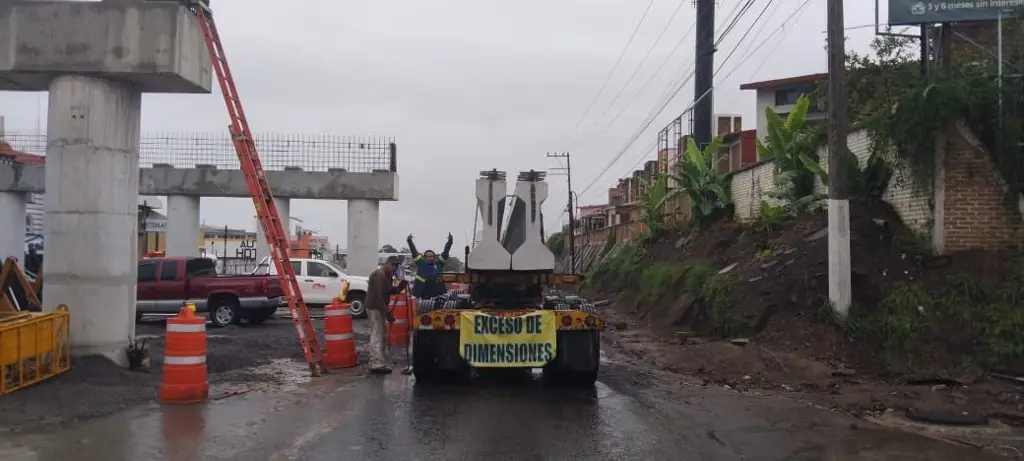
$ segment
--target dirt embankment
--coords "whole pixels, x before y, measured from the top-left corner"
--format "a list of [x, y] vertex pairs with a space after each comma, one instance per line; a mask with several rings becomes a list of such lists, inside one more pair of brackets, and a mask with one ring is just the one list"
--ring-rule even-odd
[[666, 369], [696, 375], [710, 382], [736, 387], [811, 392], [828, 404], [855, 411], [874, 411], [889, 408], [967, 413], [1024, 421], [1024, 384], [1000, 376], [1024, 374], [1024, 264], [1019, 255], [968, 253], [936, 257], [906, 229], [889, 206], [854, 203], [850, 214], [854, 303], [845, 322], [835, 319], [828, 301], [827, 224], [824, 214], [797, 217], [771, 226], [719, 222], [703, 232], [670, 234], [643, 248], [626, 248], [593, 270], [586, 296], [613, 299], [611, 340], [642, 359]]

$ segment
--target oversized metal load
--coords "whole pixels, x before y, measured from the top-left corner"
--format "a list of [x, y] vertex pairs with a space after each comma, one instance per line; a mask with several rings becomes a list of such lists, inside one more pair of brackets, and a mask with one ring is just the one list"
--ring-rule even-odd
[[556, 286], [579, 282], [579, 276], [554, 274], [555, 258], [544, 242], [542, 206], [549, 193], [544, 173], [533, 170], [519, 173], [513, 195], [508, 195], [505, 171], [491, 170], [482, 172], [476, 183], [477, 210], [483, 227], [472, 249], [467, 249], [464, 273], [445, 274], [445, 282], [463, 284], [468, 287], [454, 299], [425, 302], [417, 308], [418, 315], [413, 318], [413, 370], [418, 382], [432, 381], [445, 374], [472, 376], [472, 370], [541, 368], [546, 381], [592, 387], [597, 378], [600, 354], [600, 332], [604, 327], [604, 318], [581, 303], [573, 304], [555, 301], [544, 292]]

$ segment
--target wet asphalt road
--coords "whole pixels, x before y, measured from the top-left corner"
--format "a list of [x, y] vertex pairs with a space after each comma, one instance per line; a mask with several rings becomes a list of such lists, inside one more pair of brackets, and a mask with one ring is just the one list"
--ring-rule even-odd
[[[680, 385], [678, 377], [619, 363], [604, 363], [600, 385], [590, 391], [546, 389], [529, 376], [515, 380], [484, 380], [472, 386], [417, 387], [413, 379], [396, 373], [386, 377], [368, 376], [361, 367], [308, 382], [298, 378], [292, 388], [251, 392], [200, 405], [177, 407], [154, 406], [82, 423], [55, 434], [0, 436], [0, 459], [5, 461], [128, 460], [273, 460], [677, 460], [790, 460], [926, 460], [939, 461], [991, 459], [981, 452], [907, 434], [875, 429], [871, 425], [836, 413], [819, 410], [783, 400], [743, 396], [715, 388]], [[302, 365], [288, 363], [282, 372], [302, 377]]]

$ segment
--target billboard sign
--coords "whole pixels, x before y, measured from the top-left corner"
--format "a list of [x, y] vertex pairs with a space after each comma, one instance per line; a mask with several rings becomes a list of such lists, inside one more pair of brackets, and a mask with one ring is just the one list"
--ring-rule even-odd
[[1024, 0], [889, 0], [888, 21], [889, 25], [910, 25], [939, 23], [980, 20], [996, 20], [999, 16], [1001, 10], [1005, 16], [1014, 9], [1024, 6]]

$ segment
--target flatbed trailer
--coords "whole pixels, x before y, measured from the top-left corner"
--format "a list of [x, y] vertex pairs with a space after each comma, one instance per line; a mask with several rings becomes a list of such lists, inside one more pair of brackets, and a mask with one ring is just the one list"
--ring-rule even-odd
[[[433, 382], [446, 375], [465, 375], [474, 370], [513, 369], [542, 369], [545, 381], [551, 384], [591, 387], [597, 379], [600, 361], [600, 333], [605, 329], [605, 318], [581, 305], [553, 302], [544, 292], [556, 287], [579, 283], [578, 274], [554, 274], [554, 256], [544, 244], [539, 207], [547, 196], [547, 185], [543, 181], [544, 174], [535, 171], [520, 173], [515, 195], [506, 196], [504, 173], [494, 170], [482, 173], [477, 182], [477, 196], [484, 229], [475, 247], [466, 251], [466, 273], [444, 274], [444, 281], [466, 287], [465, 297], [458, 302], [424, 303], [418, 305], [412, 319], [412, 367], [418, 383]], [[498, 238], [507, 198], [515, 201], [509, 214], [505, 233]]]
[[[434, 381], [446, 375], [454, 375], [475, 369], [516, 368], [525, 369], [542, 368], [545, 381], [551, 384], [565, 384], [585, 387], [592, 386], [597, 378], [600, 361], [600, 333], [605, 327], [605, 320], [602, 316], [575, 310], [551, 310], [538, 308], [515, 310], [469, 309], [443, 309], [417, 315], [412, 321], [413, 335], [413, 370], [418, 381]], [[479, 329], [468, 335], [463, 335], [465, 317], [471, 316], [474, 323], [488, 318], [521, 320], [523, 333], [515, 336], [522, 338], [529, 335], [526, 319], [536, 315], [552, 317], [555, 330], [553, 335], [545, 337], [546, 332], [540, 331], [537, 340], [490, 341], [484, 338]], [[542, 320], [536, 323], [543, 325], [549, 323]]]

